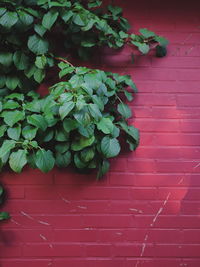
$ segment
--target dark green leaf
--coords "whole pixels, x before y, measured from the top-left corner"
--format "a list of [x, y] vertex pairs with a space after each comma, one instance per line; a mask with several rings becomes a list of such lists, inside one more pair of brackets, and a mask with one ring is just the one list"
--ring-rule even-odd
[[70, 164], [71, 160], [71, 152], [67, 151], [67, 152], [63, 154], [57, 153], [56, 154], [56, 160], [55, 162], [57, 166], [61, 168], [66, 167]]
[[18, 126], [10, 128], [9, 127], [7, 131], [8, 137], [10, 137], [12, 139], [17, 140], [15, 141], [19, 140], [19, 139], [21, 132], [21, 127], [19, 124]]
[[87, 147], [93, 144], [95, 140], [95, 137], [93, 136], [89, 138], [88, 138], [81, 136], [76, 136], [71, 145], [71, 149], [74, 151], [79, 151], [86, 147]]
[[4, 140], [4, 141], [1, 147], [0, 148], [0, 157], [1, 159], [8, 154], [11, 150], [12, 149], [15, 147], [16, 143], [16, 141], [12, 140]]
[[43, 172], [46, 173], [50, 171], [54, 166], [55, 162], [55, 160], [51, 151], [49, 150], [47, 151], [43, 149], [41, 149], [37, 151], [36, 156], [35, 162], [37, 167]]
[[44, 131], [45, 131], [47, 127], [47, 123], [43, 116], [34, 114], [32, 115], [27, 117], [28, 124], [29, 123], [37, 127]]
[[131, 117], [132, 115], [132, 113], [128, 105], [127, 105], [123, 103], [119, 103], [117, 107], [118, 112], [121, 114], [123, 118], [127, 119]]
[[37, 35], [33, 35], [29, 37], [28, 42], [28, 47], [34, 54], [39, 55], [45, 54], [48, 50], [49, 46], [48, 42], [44, 39]]
[[50, 30], [53, 25], [57, 19], [59, 13], [52, 10], [49, 11], [49, 12], [44, 15], [42, 22], [43, 27], [49, 30]]
[[2, 115], [4, 119], [4, 122], [11, 127], [13, 127], [13, 125], [19, 121], [24, 120], [25, 116], [24, 112], [23, 111], [19, 111], [15, 110], [17, 111], [5, 111]]
[[75, 105], [75, 103], [71, 101], [70, 101], [68, 102], [67, 102], [59, 108], [59, 113], [62, 120], [71, 112], [69, 111], [72, 111]]
[[16, 12], [6, 11], [8, 12], [5, 12], [3, 16], [0, 17], [0, 25], [1, 25], [6, 28], [10, 28], [17, 23], [18, 19], [18, 16]]
[[38, 129], [31, 126], [25, 126], [22, 130], [22, 134], [25, 139], [32, 140], [34, 137], [35, 139], [36, 134]]
[[14, 54], [13, 59], [14, 63], [18, 70], [23, 70], [27, 69], [27, 68], [29, 64], [29, 60], [27, 56], [22, 52], [20, 51], [16, 51]]

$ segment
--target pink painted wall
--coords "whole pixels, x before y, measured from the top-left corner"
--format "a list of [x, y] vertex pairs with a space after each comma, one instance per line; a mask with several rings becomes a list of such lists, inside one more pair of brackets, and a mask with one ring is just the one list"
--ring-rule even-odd
[[111, 171], [103, 181], [97, 183], [93, 176], [83, 176], [75, 174], [69, 170], [63, 171], [54, 170], [46, 175], [36, 171], [25, 170], [20, 176], [8, 173], [2, 175], [1, 179], [9, 190], [9, 200], [4, 208], [11, 212], [12, 220], [0, 224], [0, 267], [7, 267], [162, 267], [200, 267], [200, 164], [200, 95], [200, 6], [199, 1], [157, 1], [153, 0], [139, 1], [117, 1], [117, 3], [124, 6], [125, 14], [130, 20], [135, 31], [140, 27], [147, 27], [166, 37], [170, 40], [168, 56], [161, 59], [150, 56], [146, 57], [136, 57], [136, 63], [134, 67], [130, 62], [130, 49], [125, 49], [116, 55], [107, 50], [100, 60], [99, 67], [121, 73], [130, 73], [139, 87], [139, 93], [132, 105], [135, 116], [132, 122], [141, 130], [141, 144], [135, 153], [123, 153], [118, 159], [113, 161]]

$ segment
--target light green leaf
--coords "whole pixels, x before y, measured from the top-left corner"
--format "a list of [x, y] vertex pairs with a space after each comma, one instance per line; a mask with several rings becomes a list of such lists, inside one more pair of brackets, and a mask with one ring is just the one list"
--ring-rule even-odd
[[16, 76], [8, 76], [6, 82], [6, 86], [11, 90], [13, 90], [17, 88], [17, 87], [20, 83], [20, 81], [18, 77]]
[[34, 27], [35, 32], [42, 37], [43, 37], [43, 36], [47, 30], [47, 29], [43, 27], [43, 26], [39, 24], [35, 24]]
[[19, 18], [21, 23], [27, 26], [28, 26], [33, 23], [34, 19], [33, 16], [32, 16], [24, 11], [22, 10], [18, 10], [18, 12]]
[[5, 125], [1, 125], [0, 128], [0, 137], [2, 137], [7, 129], [7, 126]]
[[102, 118], [102, 114], [99, 109], [97, 105], [95, 104], [89, 104], [88, 107], [90, 113], [93, 118], [97, 121]]
[[19, 139], [21, 132], [21, 125], [18, 125], [18, 126], [10, 128], [9, 127], [7, 131], [8, 137], [10, 137], [12, 139], [17, 140], [15, 141], [19, 140]]
[[139, 45], [139, 51], [143, 53], [143, 54], [147, 54], [149, 52], [150, 48], [150, 46], [148, 44], [144, 43], [143, 43]]
[[108, 118], [102, 118], [97, 124], [97, 129], [101, 131], [105, 134], [112, 134], [114, 127], [114, 125], [112, 121]]
[[149, 29], [144, 28], [142, 29], [140, 29], [139, 32], [146, 38], [148, 38], [156, 36], [157, 35], [153, 32], [148, 30]]
[[47, 57], [43, 55], [41, 56], [37, 56], [35, 61], [35, 65], [40, 69], [44, 69], [45, 67], [47, 62], [46, 58]]
[[24, 120], [25, 116], [24, 112], [23, 111], [19, 111], [15, 110], [17, 111], [5, 111], [2, 115], [4, 119], [4, 122], [11, 127], [13, 127], [13, 125], [19, 121]]
[[118, 140], [115, 138], [111, 138], [107, 136], [106, 136], [102, 139], [101, 144], [101, 150], [103, 154], [106, 158], [109, 158], [117, 156], [119, 153], [121, 148], [120, 147]]
[[27, 150], [25, 150], [19, 149], [18, 151], [14, 152], [11, 153], [9, 160], [9, 164], [12, 170], [18, 173], [20, 173], [23, 167], [26, 165], [27, 161]]

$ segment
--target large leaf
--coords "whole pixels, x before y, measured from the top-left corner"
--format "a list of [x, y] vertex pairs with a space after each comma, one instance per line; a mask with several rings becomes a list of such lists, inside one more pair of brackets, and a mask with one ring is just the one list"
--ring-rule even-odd
[[50, 30], [53, 25], [57, 19], [59, 13], [52, 10], [49, 11], [49, 12], [45, 14], [42, 20], [42, 23], [43, 27], [49, 30]]
[[62, 120], [65, 118], [74, 107], [75, 105], [75, 103], [71, 101], [67, 102], [59, 108], [59, 113]]
[[140, 29], [139, 32], [146, 38], [148, 38], [156, 36], [157, 35], [153, 32], [148, 30], [149, 29], [144, 28], [142, 29]]
[[102, 118], [97, 124], [97, 129], [102, 131], [105, 134], [111, 134], [113, 132], [114, 126], [113, 121], [112, 123], [111, 119], [107, 118]]
[[29, 123], [37, 127], [44, 131], [45, 131], [47, 127], [47, 123], [43, 116], [41, 115], [34, 114], [32, 115], [27, 117], [28, 124]]
[[51, 151], [49, 150], [47, 151], [43, 149], [41, 149], [37, 151], [35, 159], [35, 163], [38, 168], [43, 172], [46, 173], [51, 170], [54, 166], [55, 162], [55, 160]]
[[25, 139], [32, 140], [34, 138], [35, 138], [38, 128], [37, 128], [30, 126], [25, 126], [22, 130], [22, 134]]
[[127, 119], [131, 117], [132, 115], [132, 113], [128, 105], [127, 105], [123, 103], [119, 103], [117, 107], [118, 112], [121, 114], [123, 118]]
[[97, 175], [97, 179], [98, 179], [100, 178], [108, 172], [110, 167], [110, 164], [108, 160], [104, 159], [102, 162], [102, 163], [99, 164], [99, 167]]
[[23, 111], [19, 111], [15, 110], [17, 111], [7, 111], [3, 113], [4, 122], [11, 127], [13, 127], [13, 125], [19, 121], [24, 120], [25, 116], [24, 112]]
[[49, 46], [49, 44], [46, 40], [42, 38], [38, 35], [33, 35], [29, 37], [28, 42], [28, 47], [34, 54], [39, 55], [45, 54], [48, 50]]
[[15, 147], [16, 143], [16, 141], [12, 140], [4, 140], [4, 141], [1, 147], [0, 148], [0, 155], [1, 159], [8, 154], [11, 150], [12, 149]]
[[18, 16], [16, 12], [6, 11], [8, 12], [5, 12], [3, 16], [0, 17], [0, 25], [1, 25], [6, 28], [10, 28], [17, 23], [18, 19]]
[[89, 104], [88, 107], [90, 113], [93, 118], [97, 121], [99, 121], [102, 117], [102, 115], [100, 111], [98, 106], [95, 104]]
[[114, 157], [118, 155], [120, 151], [120, 146], [118, 140], [115, 138], [111, 138], [107, 136], [106, 136], [102, 139], [101, 144], [101, 150], [103, 154], [106, 158], [109, 158]]
[[18, 151], [14, 152], [11, 153], [9, 160], [9, 164], [12, 170], [18, 173], [20, 173], [22, 169], [25, 165], [27, 163], [27, 159], [26, 154], [27, 156], [27, 151], [25, 150], [19, 149]]
[[4, 65], [5, 67], [9, 67], [12, 63], [13, 57], [12, 53], [8, 52], [0, 52], [0, 64]]

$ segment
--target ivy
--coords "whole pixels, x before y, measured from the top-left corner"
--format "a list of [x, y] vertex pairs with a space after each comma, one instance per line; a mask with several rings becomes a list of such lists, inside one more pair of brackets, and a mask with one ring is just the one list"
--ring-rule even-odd
[[[62, 52], [86, 60], [91, 57], [98, 47], [107, 46], [116, 50], [126, 45], [133, 47], [133, 53], [130, 58], [134, 59], [134, 49], [138, 50], [143, 54], [147, 54], [151, 49], [155, 49], [157, 57], [166, 56], [166, 47], [168, 43], [166, 39], [147, 29], [140, 29], [138, 34], [129, 34], [130, 25], [124, 16], [122, 8], [112, 5], [102, 8], [102, 1], [96, 0], [19, 0], [15, 1], [7, 0], [1, 0], [0, 5], [0, 122], [0, 165], [2, 169], [8, 165], [14, 172], [20, 173], [27, 164], [32, 168], [38, 168], [45, 173], [49, 171], [55, 166], [62, 168], [72, 164], [79, 172], [97, 169], [98, 179], [110, 169], [109, 159], [118, 155], [122, 149], [120, 143], [122, 135], [131, 151], [135, 150], [139, 143], [139, 132], [133, 125], [129, 125], [128, 119], [132, 117], [132, 113], [127, 103], [133, 100], [133, 96], [137, 91], [136, 86], [129, 75], [122, 75], [84, 67], [75, 67], [67, 59], [62, 57]], [[45, 79], [52, 67], [59, 67], [59, 72], [56, 83], [49, 88], [49, 94], [42, 98], [36, 91], [38, 87]]]
[[[0, 186], [0, 204], [2, 205], [5, 199], [5, 192], [2, 186]], [[10, 217], [8, 213], [6, 212], [0, 212], [0, 221], [8, 219]]]

